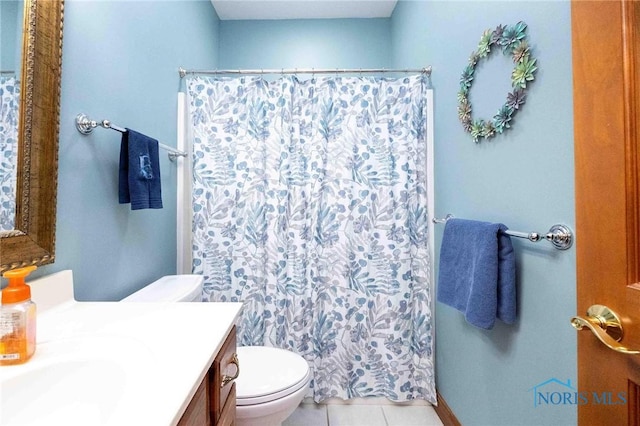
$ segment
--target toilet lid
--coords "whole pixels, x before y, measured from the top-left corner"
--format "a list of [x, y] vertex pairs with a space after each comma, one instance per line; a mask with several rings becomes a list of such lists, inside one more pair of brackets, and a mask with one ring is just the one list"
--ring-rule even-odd
[[237, 347], [237, 353], [241, 372], [236, 380], [236, 391], [237, 405], [252, 405], [275, 400], [288, 395], [307, 385], [310, 377], [310, 370], [307, 362], [299, 355], [283, 349], [260, 346]]
[[174, 275], [164, 276], [122, 300], [126, 302], [166, 302], [193, 301], [198, 300], [202, 292], [203, 275]]

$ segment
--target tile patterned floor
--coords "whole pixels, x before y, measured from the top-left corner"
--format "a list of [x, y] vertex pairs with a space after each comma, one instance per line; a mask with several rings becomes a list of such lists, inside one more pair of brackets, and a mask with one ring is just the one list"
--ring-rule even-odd
[[371, 405], [361, 405], [351, 404], [347, 405], [317, 404], [303, 402], [289, 418], [284, 422], [282, 426], [439, 426], [443, 425], [432, 406]]

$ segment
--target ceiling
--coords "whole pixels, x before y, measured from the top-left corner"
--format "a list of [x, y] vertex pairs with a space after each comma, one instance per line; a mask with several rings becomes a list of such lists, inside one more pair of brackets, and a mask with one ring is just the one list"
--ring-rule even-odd
[[220, 20], [253, 20], [276, 19], [317, 19], [340, 18], [386, 18], [390, 17], [398, 0], [263, 0], [211, 0]]

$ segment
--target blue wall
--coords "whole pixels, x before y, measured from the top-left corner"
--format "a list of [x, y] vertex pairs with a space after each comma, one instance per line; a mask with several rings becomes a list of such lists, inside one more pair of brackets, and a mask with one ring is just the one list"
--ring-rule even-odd
[[[421, 67], [432, 64], [436, 101], [436, 214], [504, 222], [513, 229], [545, 231], [555, 222], [574, 224], [570, 8], [568, 2], [400, 1], [391, 19], [315, 21], [218, 21], [209, 1], [106, 2], [66, 0], [65, 13], [56, 264], [39, 269], [38, 276], [64, 269], [74, 269], [76, 297], [83, 300], [116, 300], [160, 276], [175, 272], [175, 166], [161, 156], [164, 209], [133, 212], [117, 203], [117, 168], [120, 134], [99, 128], [89, 138], [79, 135], [72, 124], [79, 111], [145, 132], [170, 145], [175, 145], [176, 92], [182, 87], [176, 72], [179, 65], [191, 68]], [[550, 378], [575, 380], [576, 337], [567, 320], [575, 313], [575, 253], [553, 251], [546, 242], [537, 244], [515, 241], [519, 273], [519, 322], [514, 326], [499, 324], [489, 333], [468, 326], [458, 312], [437, 303], [437, 377], [439, 390], [463, 424], [574, 424], [576, 419], [574, 406], [534, 407], [530, 388]], [[459, 77], [483, 30], [524, 20], [540, 68], [525, 105], [511, 130], [489, 143], [474, 144], [457, 121], [456, 98]], [[479, 67], [471, 96], [477, 116], [490, 116], [504, 101], [512, 65], [499, 54]], [[439, 247], [442, 231], [439, 227], [435, 246]]]
[[[391, 20], [393, 64], [399, 67], [417, 67], [432, 64], [435, 93], [435, 164], [436, 214], [441, 217], [448, 213], [472, 219], [502, 222], [514, 230], [543, 232], [558, 221], [574, 227], [573, 143], [570, 3], [565, 1], [491, 2], [400, 1]], [[551, 378], [576, 381], [576, 335], [568, 320], [575, 313], [575, 248], [565, 252], [555, 251], [546, 241], [536, 244], [514, 239], [517, 255], [519, 320], [513, 327], [499, 323], [492, 331], [482, 331], [466, 324], [462, 314], [447, 306], [436, 303], [436, 368], [438, 390], [464, 425], [563, 425], [576, 423], [576, 406], [533, 406], [532, 387]], [[540, 68], [531, 86], [526, 103], [508, 132], [489, 141], [475, 145], [459, 124], [456, 108], [460, 76], [483, 31], [501, 24], [513, 25], [519, 21], [528, 23], [527, 35]], [[505, 101], [513, 64], [499, 52], [478, 65], [471, 95], [475, 117], [491, 117]], [[436, 236], [436, 257], [443, 230], [439, 226]]]
[[221, 68], [357, 68], [375, 68], [388, 66], [390, 62], [390, 31], [388, 19], [320, 19], [316, 20], [275, 20], [253, 21], [220, 21], [220, 48], [219, 55]]
[[117, 300], [163, 275], [175, 273], [176, 257], [176, 165], [170, 162], [161, 150], [161, 174], [164, 209], [130, 211], [130, 205], [118, 205], [117, 186], [120, 132], [98, 128], [89, 136], [81, 136], [74, 127], [75, 116], [82, 112], [96, 119], [110, 119], [116, 124], [141, 131], [168, 145], [175, 146], [177, 93], [181, 83], [177, 71], [179, 67], [210, 68], [217, 66], [217, 45], [219, 21], [209, 1], [114, 1], [110, 2], [66, 0], [65, 4], [58, 191], [56, 262], [37, 271], [41, 275], [64, 269], [73, 269], [76, 299], [85, 300]]
[[0, 47], [0, 70], [15, 70], [16, 76], [20, 77], [20, 60], [23, 19], [23, 12], [24, 4], [22, 0], [2, 0], [0, 3], [0, 39], [2, 43]]

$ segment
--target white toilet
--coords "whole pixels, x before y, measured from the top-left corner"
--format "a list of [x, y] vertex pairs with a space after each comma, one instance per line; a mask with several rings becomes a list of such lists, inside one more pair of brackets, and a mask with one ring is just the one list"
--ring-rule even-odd
[[121, 300], [124, 302], [202, 302], [202, 293], [204, 278], [200, 275], [171, 275], [169, 276], [164, 276]]
[[[238, 360], [241, 368], [239, 376], [236, 380], [236, 426], [277, 426], [290, 416], [303, 399], [307, 391], [311, 376], [311, 372], [307, 362], [300, 355], [281, 349], [261, 346], [237, 347]], [[182, 302], [200, 302], [202, 295], [203, 277], [199, 275], [174, 275], [163, 277], [125, 298], [122, 302]]]
[[236, 425], [241, 426], [271, 426], [280, 425], [285, 419], [289, 417], [301, 402], [307, 392], [311, 374], [308, 363], [299, 355], [283, 349], [261, 346], [237, 347], [237, 352], [241, 368], [241, 372], [236, 382], [237, 401], [236, 406]]

